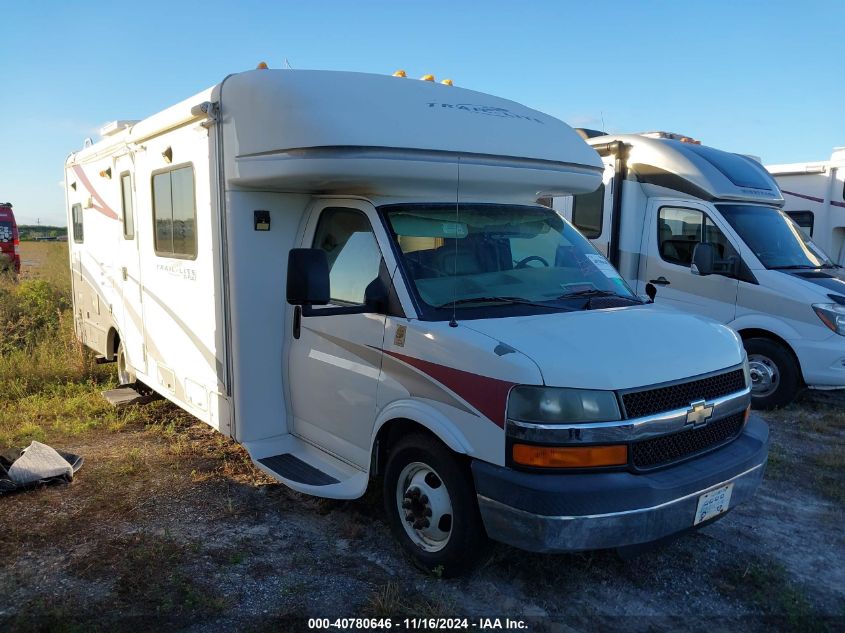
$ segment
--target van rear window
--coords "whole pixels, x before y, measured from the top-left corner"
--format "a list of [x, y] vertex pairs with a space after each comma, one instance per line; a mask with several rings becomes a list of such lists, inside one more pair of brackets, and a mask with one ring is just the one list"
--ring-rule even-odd
[[7, 221], [0, 221], [0, 242], [4, 243], [7, 242], [11, 242], [13, 239], [13, 230], [12, 223]]

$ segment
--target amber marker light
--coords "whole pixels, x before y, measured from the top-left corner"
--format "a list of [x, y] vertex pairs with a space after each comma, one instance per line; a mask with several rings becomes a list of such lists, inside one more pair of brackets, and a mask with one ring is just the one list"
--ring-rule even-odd
[[744, 422], [747, 422], [750, 416], [751, 412], [751, 405], [749, 404], [746, 408], [744, 414]]
[[405, 70], [399, 69], [394, 72], [392, 76], [404, 78], [408, 76]]
[[257, 69], [268, 69], [268, 67], [267, 63], [262, 61], [263, 62], [259, 62], [256, 68]]
[[420, 79], [423, 81], [435, 82], [435, 78], [433, 74], [425, 74]]
[[540, 446], [521, 444], [514, 444], [512, 448], [512, 456], [514, 463], [526, 466], [554, 468], [583, 468], [624, 465], [628, 462], [627, 445], [614, 445], [571, 447]]

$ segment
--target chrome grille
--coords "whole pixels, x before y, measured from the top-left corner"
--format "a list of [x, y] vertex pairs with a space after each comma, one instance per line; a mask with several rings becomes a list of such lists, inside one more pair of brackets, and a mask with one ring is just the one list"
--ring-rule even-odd
[[714, 449], [729, 442], [738, 436], [744, 425], [745, 413], [741, 412], [719, 420], [713, 421], [703, 427], [691, 429], [672, 434], [632, 443], [630, 447], [632, 464], [637, 470], [646, 470], [670, 464], [691, 456]]
[[746, 389], [744, 373], [742, 368], [696, 380], [656, 388], [624, 393], [622, 399], [627, 418], [636, 418], [687, 407], [693, 402], [701, 400], [710, 400]]

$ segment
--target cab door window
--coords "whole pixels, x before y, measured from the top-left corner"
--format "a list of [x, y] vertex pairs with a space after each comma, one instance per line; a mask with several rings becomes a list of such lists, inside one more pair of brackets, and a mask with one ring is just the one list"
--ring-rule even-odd
[[703, 242], [710, 243], [716, 250], [718, 263], [725, 263], [725, 274], [731, 269], [728, 263], [738, 260], [738, 253], [725, 235], [713, 221], [701, 211], [683, 208], [664, 207], [659, 210], [658, 219], [658, 248], [661, 258], [665, 261], [687, 267], [692, 264], [693, 251], [696, 245]]
[[381, 258], [381, 254], [369, 221], [364, 213], [356, 209], [344, 208], [326, 208], [322, 213], [314, 236], [313, 247], [326, 251], [330, 273], [330, 295], [332, 302], [357, 305], [363, 305], [365, 291], [368, 285], [378, 277]]

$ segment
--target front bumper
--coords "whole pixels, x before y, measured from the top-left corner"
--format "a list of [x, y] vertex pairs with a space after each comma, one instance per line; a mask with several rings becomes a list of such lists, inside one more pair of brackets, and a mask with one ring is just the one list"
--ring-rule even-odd
[[768, 452], [768, 425], [756, 416], [751, 416], [741, 435], [731, 443], [713, 452], [680, 464], [645, 474], [625, 472], [601, 472], [582, 474], [529, 473], [496, 466], [476, 460], [472, 465], [480, 512], [488, 535], [493, 539], [527, 550], [545, 552], [574, 551], [620, 547], [649, 543], [692, 528], [699, 496], [708, 491], [730, 483], [734, 484], [730, 502], [731, 509], [749, 499], [761, 483]]
[[831, 333], [830, 337], [822, 341], [818, 341], [803, 339], [789, 341], [793, 348], [798, 358], [805, 384], [812, 388], [827, 389], [840, 389], [845, 388], [845, 336]]

